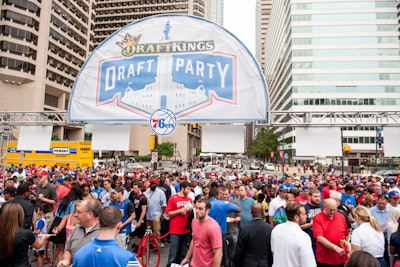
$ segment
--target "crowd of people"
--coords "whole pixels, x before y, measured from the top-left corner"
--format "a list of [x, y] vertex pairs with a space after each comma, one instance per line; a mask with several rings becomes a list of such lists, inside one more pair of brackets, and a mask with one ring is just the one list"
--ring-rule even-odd
[[[398, 186], [400, 177], [395, 178], [366, 176], [348, 174], [343, 177], [328, 175], [323, 173], [298, 175], [294, 173], [278, 177], [262, 171], [239, 175], [233, 172], [223, 177], [213, 171], [206, 174], [202, 171], [194, 173], [183, 167], [169, 172], [155, 171], [145, 167], [126, 171], [118, 166], [108, 164], [94, 168], [82, 168], [34, 166], [12, 166], [2, 172], [4, 202], [0, 210], [0, 266], [28, 266], [33, 259], [39, 267], [45, 264], [45, 245], [48, 240], [56, 245], [58, 266], [141, 266], [135, 254], [148, 228], [157, 236], [150, 244], [150, 249], [164, 249], [166, 242], [170, 242], [167, 267], [188, 264], [193, 267], [208, 266], [264, 266], [285, 267], [298, 266], [313, 267], [343, 266], [400, 267], [400, 261], [400, 190]], [[28, 258], [29, 250], [33, 251], [34, 257]]]

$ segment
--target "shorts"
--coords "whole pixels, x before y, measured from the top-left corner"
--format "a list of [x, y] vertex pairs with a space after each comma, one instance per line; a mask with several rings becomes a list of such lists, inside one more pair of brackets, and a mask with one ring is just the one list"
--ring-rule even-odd
[[43, 250], [38, 250], [34, 249], [34, 256], [36, 257], [40, 257], [45, 255], [45, 251]]
[[137, 237], [142, 238], [144, 235], [146, 231], [146, 223], [144, 222], [145, 223], [141, 223], [140, 227], [135, 229], [135, 231], [130, 234], [132, 238], [133, 237]]

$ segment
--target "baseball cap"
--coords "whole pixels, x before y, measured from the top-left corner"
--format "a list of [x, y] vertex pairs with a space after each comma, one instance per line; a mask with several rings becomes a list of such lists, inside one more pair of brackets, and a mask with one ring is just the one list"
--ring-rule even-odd
[[49, 172], [45, 170], [42, 170], [38, 172], [37, 175], [38, 177], [47, 176], [49, 175]]
[[310, 187], [306, 185], [302, 186], [302, 191], [307, 190], [305, 189], [310, 189]]
[[55, 183], [59, 182], [58, 183], [64, 184], [64, 178], [62, 177], [60, 177], [56, 179], [55, 182]]
[[155, 178], [154, 178], [150, 180], [150, 183], [158, 184], [158, 180]]
[[16, 196], [17, 192], [17, 189], [16, 188], [12, 186], [9, 186], [4, 189], [3, 194], [6, 194], [7, 193], [11, 195], [12, 196]]
[[400, 198], [400, 195], [398, 191], [393, 191], [395, 190], [389, 192], [389, 198]]
[[279, 187], [279, 191], [286, 190], [290, 190], [290, 186], [289, 188], [286, 184], [281, 184]]

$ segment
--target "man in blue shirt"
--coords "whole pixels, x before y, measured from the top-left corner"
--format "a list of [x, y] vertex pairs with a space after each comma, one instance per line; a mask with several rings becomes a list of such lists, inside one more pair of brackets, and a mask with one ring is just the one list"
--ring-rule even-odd
[[95, 238], [90, 242], [78, 250], [74, 257], [72, 267], [83, 266], [116, 266], [123, 267], [127, 266], [134, 267], [138, 267], [139, 265], [137, 260], [133, 253], [120, 247], [114, 238], [118, 233], [122, 224], [122, 215], [119, 209], [113, 206], [110, 206], [103, 209], [100, 213], [99, 219], [100, 225], [100, 232], [97, 238]]
[[355, 191], [355, 186], [351, 183], [347, 183], [344, 188], [345, 192], [342, 192], [341, 203], [348, 206], [351, 209], [355, 208], [357, 205], [356, 200], [354, 195]]
[[93, 183], [94, 188], [91, 191], [91, 192], [96, 194], [98, 199], [101, 200], [100, 198], [101, 192], [105, 191], [104, 190], [100, 185], [99, 181], [98, 180], [94, 180]]
[[116, 194], [116, 201], [110, 203], [110, 206], [114, 206], [118, 208], [120, 211], [122, 215], [122, 221], [121, 219], [122, 224], [119, 231], [118, 237], [121, 243], [126, 250], [127, 245], [129, 242], [129, 233], [130, 235], [132, 229], [131, 224], [135, 217], [136, 216], [135, 211], [134, 205], [129, 199], [125, 199], [123, 195], [124, 190], [120, 187], [115, 189], [116, 190], [110, 194]]
[[223, 249], [222, 266], [227, 266], [228, 262], [228, 248], [226, 240], [227, 232], [227, 218], [229, 212], [239, 212], [242, 210], [239, 206], [232, 203], [228, 201], [222, 200], [217, 200], [218, 191], [214, 189], [210, 189], [209, 197], [211, 204], [211, 208], [209, 214], [209, 216], [215, 220], [220, 225], [222, 232]]
[[241, 209], [242, 217], [240, 223], [240, 227], [252, 221], [253, 219], [253, 217], [251, 213], [251, 208], [255, 201], [254, 200], [254, 199], [247, 196], [246, 187], [243, 185], [242, 184], [239, 188], [238, 193], [239, 191], [239, 198], [237, 199], [239, 203]]

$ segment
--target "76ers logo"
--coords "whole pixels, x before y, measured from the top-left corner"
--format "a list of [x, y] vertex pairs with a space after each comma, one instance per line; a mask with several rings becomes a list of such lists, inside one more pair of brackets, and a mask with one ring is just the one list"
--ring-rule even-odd
[[177, 122], [175, 114], [170, 110], [168, 109], [158, 109], [151, 115], [150, 120], [150, 125], [153, 132], [158, 135], [164, 136], [168, 136], [173, 134], [176, 128]]

